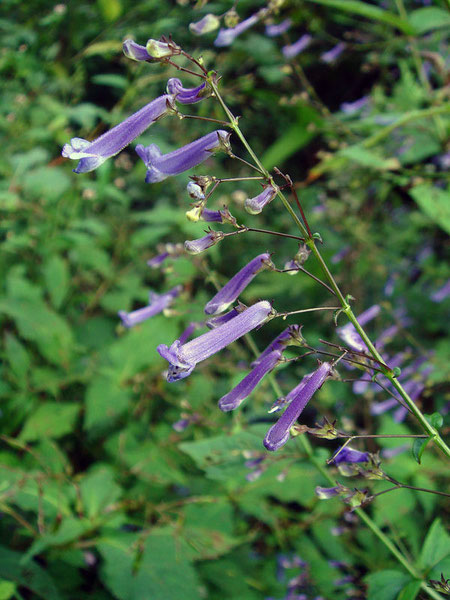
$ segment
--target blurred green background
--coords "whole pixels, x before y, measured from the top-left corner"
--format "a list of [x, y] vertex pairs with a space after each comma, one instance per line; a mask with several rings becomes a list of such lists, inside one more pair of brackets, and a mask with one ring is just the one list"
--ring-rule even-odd
[[[252, 354], [243, 342], [207, 361], [182, 383], [167, 384], [161, 374], [167, 365], [154, 350], [159, 343], [171, 343], [191, 320], [202, 320], [202, 308], [215, 290], [258, 252], [269, 250], [279, 268], [296, 253], [296, 242], [249, 233], [229, 238], [200, 257], [182, 256], [160, 272], [146, 267], [158, 244], [202, 237], [205, 224], [188, 222], [187, 173], [154, 185], [144, 184], [145, 168], [130, 147], [90, 175], [74, 175], [74, 164], [60, 156], [61, 146], [74, 136], [92, 139], [165, 91], [166, 79], [179, 75], [170, 66], [134, 63], [122, 55], [122, 41], [130, 36], [141, 44], [165, 34], [222, 75], [221, 91], [266, 167], [290, 172], [312, 227], [324, 240], [323, 250], [343, 290], [354, 295], [357, 313], [378, 302], [383, 312], [368, 328], [374, 336], [395, 321], [401, 326], [400, 309], [410, 320], [388, 352], [408, 349], [413, 358], [430, 351], [433, 369], [419, 402], [425, 413], [446, 412], [448, 369], [448, 302], [432, 300], [449, 278], [447, 234], [450, 230], [447, 61], [450, 18], [443, 1], [431, 4], [286, 0], [272, 16], [275, 23], [289, 15], [295, 24], [283, 38], [268, 38], [261, 23], [241, 35], [230, 48], [214, 48], [214, 33], [194, 38], [187, 26], [207, 13], [222, 14], [232, 2], [96, 0], [61, 3], [4, 1], [0, 7], [1, 134], [3, 151], [0, 156], [2, 357], [0, 459], [0, 598], [167, 600], [289, 598], [289, 586], [308, 597], [389, 599], [421, 597], [417, 586], [366, 528], [357, 523], [338, 501], [318, 501], [313, 488], [326, 483], [293, 440], [279, 454], [267, 456], [261, 441], [272, 420], [266, 411], [276, 397], [268, 381], [263, 383], [236, 414], [221, 414], [215, 402], [245, 375]], [[443, 504], [436, 495], [401, 490], [380, 497], [370, 508], [372, 516], [430, 579], [450, 571], [446, 533], [436, 516], [445, 516]], [[349, 431], [416, 433], [414, 422], [395, 423], [389, 413], [374, 418], [368, 409], [374, 393], [356, 397], [347, 383], [331, 382], [320, 391], [303, 417], [310, 426], [322, 416], [339, 419]], [[322, 305], [326, 292], [307, 277], [263, 272], [244, 293], [244, 302], [271, 299], [279, 311]], [[210, 209], [226, 203], [241, 223], [296, 234], [287, 215], [275, 200], [260, 217], [251, 217], [242, 210], [242, 199], [259, 193], [255, 181], [223, 184], [210, 200]], [[412, 485], [443, 490], [444, 471], [438, 455], [428, 449], [419, 467], [408, 449], [385, 462], [390, 475]], [[140, 144], [157, 143], [166, 153], [214, 129], [212, 123], [166, 116], [138, 139]], [[149, 290], [162, 291], [181, 283], [186, 290], [169, 315], [159, 315], [131, 330], [122, 328], [116, 312], [146, 305]], [[312, 345], [322, 338], [338, 342], [329, 312], [288, 320], [304, 324], [304, 334]], [[193, 172], [230, 178], [252, 174], [243, 164], [220, 155]], [[317, 363], [311, 357], [301, 364], [280, 370], [276, 377], [285, 393]], [[289, 63], [280, 48], [307, 32], [314, 38], [309, 48]], [[220, 107], [210, 98], [184, 112], [210, 118], [223, 119]], [[275, 320], [253, 336], [262, 349], [283, 326]], [[329, 65], [320, 56], [341, 40], [348, 45], [341, 56]], [[242, 19], [265, 6], [261, 2], [242, 0], [236, 6]], [[360, 446], [372, 450], [401, 446], [401, 441], [389, 440]], [[324, 462], [336, 446], [315, 442], [317, 456]], [[367, 104], [352, 114], [343, 105], [367, 96]], [[261, 459], [261, 474], [246, 466], [248, 459]], [[232, 137], [234, 153], [248, 159], [240, 143]], [[181, 77], [188, 87], [196, 80]], [[180, 419], [190, 422], [181, 432]], [[305, 265], [318, 275], [316, 264]]]

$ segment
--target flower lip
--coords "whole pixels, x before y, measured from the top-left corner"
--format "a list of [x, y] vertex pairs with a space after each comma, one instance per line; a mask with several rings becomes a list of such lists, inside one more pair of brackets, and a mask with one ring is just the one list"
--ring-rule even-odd
[[174, 95], [176, 101], [182, 104], [189, 104], [198, 103], [209, 95], [207, 87], [205, 82], [194, 88], [187, 88], [183, 87], [181, 80], [177, 78], [170, 78], [167, 83], [167, 93], [173, 95]]
[[123, 52], [126, 57], [136, 61], [143, 61], [152, 60], [153, 58], [148, 52], [145, 46], [138, 44], [130, 39], [126, 39], [123, 43]]

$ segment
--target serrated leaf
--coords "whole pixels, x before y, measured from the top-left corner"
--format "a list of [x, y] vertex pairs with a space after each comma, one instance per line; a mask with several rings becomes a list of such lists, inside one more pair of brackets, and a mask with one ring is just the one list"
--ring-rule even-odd
[[122, 388], [116, 380], [108, 377], [97, 377], [90, 382], [86, 392], [85, 401], [85, 407], [84, 428], [88, 430], [92, 429], [97, 426], [107, 426], [119, 416], [125, 412], [129, 406], [131, 394], [129, 389]]
[[80, 409], [79, 405], [74, 403], [69, 403], [45, 402], [27, 419], [19, 437], [23, 441], [34, 441], [43, 437], [47, 437], [57, 439], [71, 432], [73, 428]]
[[397, 598], [397, 600], [415, 600], [421, 588], [421, 581], [411, 581], [403, 588]]
[[397, 600], [398, 595], [403, 588], [409, 583], [411, 582], [411, 576], [399, 571], [393, 570], [384, 570], [369, 575], [364, 579], [368, 584], [367, 600]]
[[445, 231], [450, 234], [450, 192], [425, 183], [415, 186], [410, 190], [410, 194], [425, 214]]
[[22, 562], [23, 555], [19, 552], [15, 552], [4, 547], [0, 547], [0, 577], [9, 581], [13, 581], [34, 593], [45, 600], [60, 600], [60, 596], [53, 580], [44, 569], [34, 562], [29, 563], [25, 565]]
[[97, 464], [81, 481], [79, 486], [83, 505], [83, 511], [86, 516], [91, 519], [100, 515], [111, 504], [112, 504], [121, 496], [122, 490], [119, 485], [115, 482], [115, 477], [113, 469], [108, 465], [103, 465]]
[[436, 519], [431, 526], [425, 539], [419, 558], [419, 563], [421, 567], [429, 569], [445, 558], [450, 555], [450, 536], [442, 524], [440, 519]]
[[415, 29], [418, 34], [422, 34], [432, 30], [444, 27], [450, 27], [450, 15], [447, 11], [437, 7], [423, 7], [413, 11], [408, 15], [408, 19], [413, 28]]
[[66, 262], [59, 255], [52, 255], [46, 262], [43, 269], [44, 276], [47, 290], [49, 294], [51, 302], [57, 310], [61, 305], [68, 291], [69, 283], [69, 274]]

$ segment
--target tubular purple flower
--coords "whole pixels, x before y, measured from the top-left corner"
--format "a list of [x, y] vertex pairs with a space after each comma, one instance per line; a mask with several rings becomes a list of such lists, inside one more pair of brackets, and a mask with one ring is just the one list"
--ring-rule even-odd
[[236, 300], [241, 293], [259, 272], [267, 268], [272, 269], [274, 266], [268, 253], [263, 253], [253, 259], [229, 280], [227, 284], [205, 305], [204, 312], [209, 315], [221, 314], [226, 308]]
[[171, 176], [179, 174], [204, 162], [211, 154], [229, 146], [229, 141], [230, 133], [223, 130], [216, 130], [196, 140], [185, 146], [167, 154], [162, 154], [160, 149], [155, 143], [147, 147], [140, 145], [136, 146], [136, 151], [147, 167], [147, 173], [145, 181], [148, 183], [153, 183], [162, 181]]
[[309, 375], [304, 376], [300, 383], [296, 386], [284, 397], [280, 397], [274, 402], [269, 410], [269, 414], [276, 412], [289, 405], [302, 391], [305, 387], [310, 378], [311, 378], [312, 374], [307, 374]]
[[286, 59], [292, 58], [296, 56], [308, 47], [312, 40], [312, 36], [308, 34], [305, 34], [299, 38], [295, 43], [291, 45], [287, 45], [282, 48], [282, 52]]
[[169, 252], [164, 252], [160, 254], [147, 261], [147, 265], [152, 268], [157, 268], [161, 266], [165, 260], [169, 255]]
[[268, 430], [263, 443], [267, 450], [271, 451], [275, 451], [282, 447], [288, 440], [290, 435], [290, 430], [313, 395], [321, 386], [332, 370], [332, 364], [326, 362], [321, 364], [317, 370], [310, 374], [305, 385], [301, 387], [297, 386], [297, 393], [279, 420]]
[[251, 393], [267, 373], [269, 373], [277, 364], [281, 360], [282, 354], [282, 350], [275, 350], [269, 354], [242, 379], [239, 384], [219, 400], [218, 404], [220, 409], [224, 412], [228, 412], [237, 408]]
[[183, 87], [181, 80], [177, 78], [172, 78], [168, 80], [166, 92], [174, 96], [176, 101], [184, 105], [189, 104], [197, 103], [209, 96], [210, 92], [205, 82], [198, 86], [193, 88], [187, 88]]
[[234, 308], [226, 313], [222, 315], [211, 318], [206, 321], [206, 326], [210, 329], [214, 329], [226, 323], [232, 319], [239, 314], [239, 311]]
[[157, 98], [119, 124], [108, 131], [95, 140], [90, 142], [81, 138], [72, 138], [70, 143], [63, 145], [62, 156], [75, 160], [81, 159], [74, 171], [78, 173], [85, 173], [96, 169], [109, 158], [117, 154], [156, 121], [166, 115], [169, 111], [173, 97], [169, 95], [164, 95]]
[[384, 413], [399, 404], [395, 398], [389, 398], [389, 399], [376, 403], [372, 403], [370, 409], [370, 415], [379, 415]]
[[184, 344], [177, 340], [169, 347], [163, 343], [156, 348], [160, 355], [169, 362], [167, 381], [172, 382], [187, 377], [198, 363], [218, 352], [250, 331], [260, 326], [273, 316], [273, 311], [270, 302], [261, 301], [248, 308], [226, 323]]
[[224, 238], [224, 233], [220, 231], [210, 231], [209, 233], [201, 238], [195, 240], [185, 241], [184, 245], [186, 252], [193, 255], [198, 254], [208, 249], [219, 242]]
[[[367, 348], [363, 341], [352, 324], [348, 323], [342, 327], [337, 328], [337, 332], [338, 336], [352, 349], [363, 353]], [[379, 305], [374, 305], [359, 315], [357, 319], [360, 325], [363, 326], [377, 316], [381, 310]]]
[[219, 27], [220, 23], [220, 19], [216, 15], [209, 13], [203, 17], [200, 21], [193, 23], [189, 23], [189, 30], [195, 35], [200, 36], [213, 31]]
[[135, 311], [128, 313], [120, 310], [118, 314], [121, 319], [124, 326], [129, 328], [150, 318], [160, 313], [170, 305], [183, 289], [182, 285], [178, 285], [166, 293], [159, 295], [152, 292], [150, 294], [149, 301], [149, 305]]
[[347, 45], [343, 42], [340, 42], [328, 51], [322, 54], [320, 58], [322, 62], [329, 64], [333, 63], [340, 55], [345, 49]]
[[123, 52], [126, 57], [136, 61], [150, 61], [154, 59], [148, 52], [145, 46], [140, 45], [130, 39], [126, 39], [123, 43]]
[[182, 333], [178, 339], [181, 345], [182, 344], [186, 343], [187, 341], [195, 330], [196, 329], [201, 326], [201, 324], [196, 322], [191, 322]]
[[261, 213], [265, 206], [271, 202], [275, 197], [277, 192], [273, 186], [269, 185], [258, 195], [252, 198], [246, 198], [244, 206], [246, 211], [251, 214], [254, 215]]
[[294, 324], [287, 327], [278, 335], [252, 363], [252, 366], [255, 366], [265, 359], [266, 356], [276, 350], [283, 350], [290, 345], [303, 345], [305, 341], [301, 333], [302, 326]]
[[214, 42], [215, 47], [223, 47], [231, 45], [236, 38], [238, 36], [246, 30], [251, 27], [259, 21], [259, 14], [254, 14], [237, 25], [235, 27], [226, 29], [222, 28], [220, 29], [217, 37]]
[[336, 487], [326, 488], [319, 486], [315, 487], [315, 492], [319, 499], [329, 499], [338, 496], [350, 490], [340, 484], [339, 483]]
[[338, 450], [332, 460], [336, 466], [342, 463], [364, 463], [369, 461], [370, 457], [368, 452], [363, 452], [357, 451], [347, 446]]
[[157, 248], [160, 253], [147, 261], [147, 265], [152, 268], [159, 268], [168, 257], [177, 258], [184, 254], [184, 246], [181, 244], [175, 244], [169, 243], [165, 244], [158, 244]]
[[365, 96], [361, 98], [352, 102], [345, 102], [340, 105], [340, 110], [346, 114], [351, 115], [359, 111], [367, 105], [369, 101], [369, 96]]
[[431, 294], [430, 299], [434, 302], [439, 303], [446, 299], [450, 294], [450, 278], [444, 285], [433, 293]]
[[292, 23], [291, 18], [287, 18], [278, 24], [271, 24], [266, 26], [265, 30], [265, 34], [270, 37], [275, 37], [281, 35], [287, 31], [291, 27]]

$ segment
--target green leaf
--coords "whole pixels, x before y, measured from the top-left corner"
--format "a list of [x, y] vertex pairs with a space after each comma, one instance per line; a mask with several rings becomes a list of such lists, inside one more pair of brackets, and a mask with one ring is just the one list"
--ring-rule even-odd
[[83, 512], [87, 517], [91, 519], [100, 515], [112, 504], [121, 496], [122, 490], [116, 483], [113, 469], [108, 465], [103, 465], [97, 464], [81, 481], [79, 486], [83, 505]]
[[450, 536], [442, 524], [440, 519], [436, 519], [431, 526], [423, 545], [419, 558], [419, 565], [423, 568], [429, 569], [445, 558], [450, 555]]
[[410, 194], [419, 206], [423, 212], [445, 231], [450, 234], [450, 194], [448, 190], [444, 190], [425, 183], [415, 186], [410, 190]]
[[85, 407], [84, 428], [90, 430], [97, 426], [107, 426], [128, 409], [131, 395], [130, 390], [126, 388], [122, 388], [118, 382], [111, 378], [100, 376], [91, 381], [87, 389], [85, 399]]
[[[262, 157], [261, 161], [266, 168], [270, 170], [275, 166], [281, 167], [284, 161], [291, 157], [296, 152], [305, 146], [317, 135], [319, 130], [317, 126], [320, 123], [320, 119], [316, 111], [308, 107], [302, 106], [301, 110], [298, 114], [297, 121], [287, 131], [283, 132], [269, 148], [265, 152]], [[311, 123], [317, 125], [312, 131], [310, 126]]]
[[57, 439], [71, 432], [73, 428], [80, 409], [79, 405], [75, 403], [67, 403], [63, 404], [55, 402], [46, 402], [39, 406], [37, 410], [28, 418], [20, 434], [19, 439], [23, 441], [34, 441], [43, 437], [47, 437]]
[[427, 438], [418, 438], [414, 439], [412, 447], [412, 453], [414, 457], [418, 464], [421, 464], [421, 459], [424, 451], [431, 440], [428, 436]]
[[408, 19], [411, 25], [419, 35], [438, 28], [450, 26], [450, 14], [446, 10], [436, 7], [424, 7], [414, 10], [409, 14]]
[[44, 569], [34, 562], [31, 562], [25, 565], [22, 562], [23, 555], [3, 547], [0, 547], [0, 577], [9, 581], [13, 581], [26, 588], [45, 600], [60, 600], [60, 596], [54, 582]]
[[120, 16], [122, 12], [122, 4], [120, 0], [97, 0], [97, 4], [99, 8], [101, 14], [105, 21], [110, 22], [117, 20]]
[[411, 582], [411, 577], [408, 575], [402, 572], [394, 570], [385, 570], [368, 575], [365, 579], [368, 585], [368, 589], [367, 600], [397, 600], [398, 595], [405, 586]]
[[400, 168], [400, 163], [397, 158], [384, 158], [378, 155], [376, 152], [368, 150], [359, 145], [354, 145], [343, 149], [339, 153], [339, 155], [349, 159], [363, 166], [379, 170], [395, 170]]
[[421, 588], [421, 581], [417, 580], [416, 581], [412, 581], [407, 584], [401, 591], [396, 600], [415, 600]]
[[23, 558], [23, 564], [29, 564], [29, 560], [34, 556], [43, 552], [46, 548], [62, 546], [70, 543], [82, 537], [93, 525], [87, 520], [82, 520], [69, 517], [63, 520], [55, 532], [47, 533], [43, 535], [35, 541]]
[[26, 349], [17, 338], [17, 337], [12, 334], [7, 333], [5, 337], [5, 348], [7, 360], [10, 364], [13, 373], [17, 379], [21, 384], [26, 383], [25, 379], [29, 369], [30, 363], [30, 357]]
[[430, 423], [435, 429], [438, 429], [442, 427], [443, 423], [443, 416], [438, 412], [436, 412], [430, 415], [424, 415]]
[[13, 582], [8, 581], [4, 580], [0, 580], [0, 600], [9, 600], [14, 596], [16, 588], [16, 584]]
[[355, 0], [308, 0], [315, 3], [327, 6], [353, 14], [362, 16], [385, 23], [397, 28], [407, 34], [413, 35], [415, 31], [411, 24], [390, 12], [368, 3]]
[[59, 255], [53, 255], [45, 263], [43, 270], [46, 286], [48, 292], [53, 306], [58, 309], [66, 296], [69, 288], [69, 274], [66, 262]]

